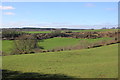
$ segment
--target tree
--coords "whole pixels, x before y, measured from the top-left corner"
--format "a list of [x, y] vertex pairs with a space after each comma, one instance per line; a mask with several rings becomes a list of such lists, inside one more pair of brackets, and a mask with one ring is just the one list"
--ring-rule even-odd
[[52, 31], [51, 34], [52, 36], [56, 37], [61, 36], [61, 32], [62, 34], [61, 30], [54, 30], [56, 31]]
[[27, 54], [33, 52], [33, 48], [34, 49], [38, 47], [37, 44], [37, 40], [35, 36], [29, 35], [23, 35], [19, 37], [14, 41], [14, 48], [13, 53], [16, 54]]
[[113, 29], [117, 29], [114, 27], [110, 28]]
[[101, 28], [104, 29], [108, 29], [105, 27]]
[[5, 29], [7, 30], [2, 30], [2, 38], [14, 39], [19, 36], [24, 34], [24, 33], [20, 31]]
[[120, 29], [120, 26], [116, 28], [116, 29]]
[[72, 31], [70, 30], [68, 30], [64, 33], [72, 33]]

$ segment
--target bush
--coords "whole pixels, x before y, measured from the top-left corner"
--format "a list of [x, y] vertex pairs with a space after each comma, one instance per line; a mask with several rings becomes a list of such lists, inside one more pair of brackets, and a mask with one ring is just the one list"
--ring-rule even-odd
[[73, 31], [69, 30], [64, 33], [73, 33], [71, 32]]
[[20, 31], [10, 30], [2, 30], [2, 38], [5, 39], [3, 38], [10, 39], [16, 39], [14, 38], [18, 37], [24, 33]]
[[54, 37], [57, 37], [61, 35], [61, 30], [57, 30], [52, 32], [51, 31], [51, 35]]
[[37, 43], [37, 39], [33, 36], [29, 35], [23, 35], [19, 37], [18, 36], [17, 40], [14, 41], [14, 47], [13, 54], [23, 54], [34, 53], [33, 50], [38, 47]]

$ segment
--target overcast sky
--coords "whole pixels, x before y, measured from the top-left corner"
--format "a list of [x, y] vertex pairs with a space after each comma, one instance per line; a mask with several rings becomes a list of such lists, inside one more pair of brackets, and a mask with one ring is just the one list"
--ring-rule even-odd
[[104, 26], [111, 27], [111, 25], [117, 25], [118, 23], [118, 3], [116, 2], [4, 2], [0, 7], [0, 8], [2, 11], [2, 21], [3, 25], [2, 27], [39, 27], [47, 27], [62, 28], [60, 27], [69, 28], [100, 28]]

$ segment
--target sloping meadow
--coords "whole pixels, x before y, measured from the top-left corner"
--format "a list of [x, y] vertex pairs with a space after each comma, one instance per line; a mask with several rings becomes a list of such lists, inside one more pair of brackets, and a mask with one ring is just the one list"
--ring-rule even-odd
[[[54, 78], [57, 77], [58, 77], [57, 74], [62, 74], [73, 77], [74, 78], [117, 78], [118, 76], [118, 44], [112, 44], [114, 45], [109, 45], [96, 48], [87, 49], [79, 50], [66, 51], [58, 52], [53, 52], [37, 54], [29, 54], [17, 55], [3, 56], [3, 70], [3, 78], [19, 78], [17, 77], [26, 78], [36, 78], [34, 77], [41, 78], [45, 78], [49, 77], [46, 75], [51, 74]], [[40, 76], [37, 75], [36, 77], [36, 74], [26, 75], [28, 73], [32, 73], [45, 74]], [[11, 71], [14, 72], [18, 71], [22, 72], [20, 74], [16, 73], [10, 73]], [[63, 77], [67, 77], [65, 76], [60, 76]], [[6, 72], [4, 72], [4, 71], [8, 71]], [[22, 75], [23, 73], [24, 75]], [[56, 75], [54, 75], [55, 73]]]

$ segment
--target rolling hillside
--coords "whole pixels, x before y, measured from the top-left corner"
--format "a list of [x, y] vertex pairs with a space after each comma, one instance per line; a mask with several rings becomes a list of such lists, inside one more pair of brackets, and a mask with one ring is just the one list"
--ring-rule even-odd
[[[33, 54], [15, 55], [7, 56], [3, 56], [3, 69], [6, 71], [8, 71], [7, 74], [9, 74], [9, 71], [9, 70], [14, 72], [15, 71], [19, 71], [22, 73], [20, 74], [14, 74], [14, 73], [9, 75], [8, 77], [14, 77], [12, 78], [21, 77], [38, 77], [38, 75], [37, 74], [31, 75], [20, 75], [26, 73], [31, 73], [46, 74], [44, 75], [39, 76], [39, 78], [48, 77], [47, 73], [48, 74], [52, 74], [49, 77], [52, 75], [52, 76], [57, 77], [57, 74], [62, 74], [73, 77], [74, 78], [114, 78], [118, 77], [118, 44], [114, 44], [112, 45], [95, 48], [79, 50], [66, 51], [58, 52], [40, 53]], [[66, 76], [61, 76], [64, 77]]]

